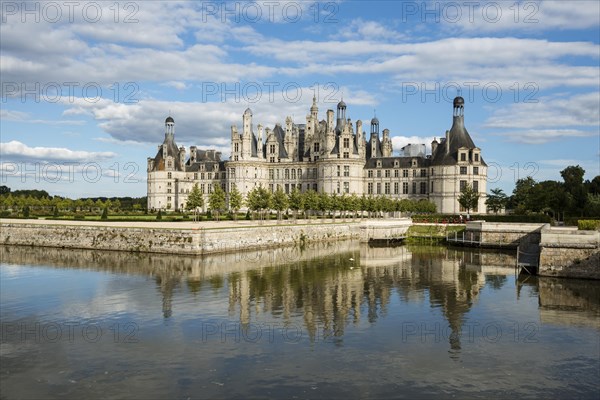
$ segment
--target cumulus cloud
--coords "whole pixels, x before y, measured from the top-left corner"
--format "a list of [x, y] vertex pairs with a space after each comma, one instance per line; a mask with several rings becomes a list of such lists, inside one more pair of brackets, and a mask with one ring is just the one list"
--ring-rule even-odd
[[19, 141], [14, 140], [12, 141], [0, 143], [0, 154], [3, 160], [25, 160], [29, 161], [33, 160], [42, 161], [82, 162], [101, 161], [116, 157], [117, 154], [112, 152], [93, 152], [77, 150], [73, 150], [66, 148], [42, 147], [31, 147]]
[[36, 124], [55, 125], [84, 125], [86, 121], [78, 120], [50, 120], [36, 119], [32, 117], [30, 113], [13, 110], [0, 109], [0, 118], [5, 121], [13, 121]]

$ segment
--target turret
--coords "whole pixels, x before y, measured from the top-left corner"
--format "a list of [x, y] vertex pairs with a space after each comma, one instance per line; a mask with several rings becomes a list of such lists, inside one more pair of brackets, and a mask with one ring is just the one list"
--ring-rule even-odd
[[192, 164], [196, 162], [197, 160], [197, 147], [195, 146], [190, 146], [190, 164]]
[[434, 136], [434, 140], [431, 142], [432, 156], [434, 155], [437, 149], [439, 143], [438, 142], [436, 138]]
[[184, 170], [185, 160], [186, 151], [184, 146], [181, 146], [179, 149], [179, 161], [178, 159], [179, 165], [181, 170]]
[[337, 108], [337, 118], [336, 129], [343, 130], [346, 120], [346, 106], [345, 102], [342, 100], [338, 103]]
[[263, 126], [260, 124], [258, 124], [257, 129], [258, 129], [257, 146], [257, 155], [259, 159], [263, 159], [263, 150], [262, 152], [263, 146]]

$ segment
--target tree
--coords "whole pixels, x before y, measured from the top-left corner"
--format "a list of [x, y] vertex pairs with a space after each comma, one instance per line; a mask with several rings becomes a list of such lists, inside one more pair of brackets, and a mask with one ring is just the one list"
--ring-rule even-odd
[[219, 213], [225, 209], [226, 203], [225, 193], [224, 192], [219, 185], [215, 185], [213, 192], [209, 196], [209, 208], [215, 213], [215, 217], [218, 222], [219, 219]]
[[204, 198], [199, 188], [198, 183], [195, 183], [192, 188], [189, 194], [186, 202], [185, 207], [188, 211], [193, 210], [194, 212], [194, 220], [196, 220], [198, 212], [204, 205]]
[[535, 186], [536, 182], [530, 175], [528, 177], [517, 180], [513, 193], [509, 200], [507, 204], [508, 207], [514, 209], [516, 213], [526, 213], [526, 202], [531, 190]]
[[281, 213], [287, 209], [289, 204], [288, 202], [288, 198], [284, 191], [283, 191], [281, 187], [278, 187], [273, 196], [272, 203], [273, 209], [277, 210], [277, 216], [278, 220], [281, 220]]
[[502, 189], [498, 188], [494, 188], [496, 189], [491, 189], [491, 194], [487, 195], [486, 203], [487, 207], [495, 213], [497, 214], [499, 211], [506, 207], [508, 200], [508, 196], [504, 193]]
[[108, 209], [106, 206], [103, 210], [101, 217], [101, 220], [107, 220], [108, 218]]
[[231, 190], [229, 194], [229, 208], [233, 211], [234, 217], [234, 219], [237, 219], [237, 214], [240, 209], [243, 205], [243, 197], [242, 195], [237, 188], [237, 187], [234, 183]]
[[301, 193], [298, 188], [294, 188], [288, 196], [288, 199], [289, 207], [294, 213], [294, 218], [297, 218], [297, 214], [299, 210], [303, 209], [304, 205], [304, 199]]
[[587, 200], [587, 189], [583, 182], [583, 177], [586, 171], [578, 165], [576, 166], [569, 166], [560, 172], [563, 179], [565, 188], [572, 198], [572, 204], [571, 211], [580, 215], [583, 213]]
[[156, 219], [158, 220], [162, 220], [162, 210], [159, 209]]
[[478, 192], [477, 192], [467, 183], [462, 190], [460, 195], [458, 201], [461, 206], [466, 209], [468, 215], [470, 210], [477, 207], [478, 201], [480, 196]]
[[23, 208], [23, 212], [22, 210], [23, 216], [25, 218], [29, 218], [30, 213], [30, 209], [29, 205], [25, 205]]
[[318, 195], [315, 191], [311, 190], [306, 191], [303, 196], [304, 198], [304, 210], [305, 210], [310, 214], [318, 209], [319, 205], [319, 199]]
[[264, 188], [259, 183], [259, 186], [254, 188], [248, 193], [247, 198], [247, 204], [250, 210], [254, 211], [259, 213], [261, 220], [263, 216], [262, 214], [263, 210], [267, 210], [271, 208], [272, 197], [270, 192]]
[[331, 209], [331, 204], [332, 202], [330, 197], [328, 193], [324, 192], [322, 192], [318, 194], [318, 202], [317, 209], [322, 212], [321, 213], [322, 215], [327, 211]]
[[8, 187], [4, 185], [3, 185], [1, 186], [0, 187], [0, 195], [2, 195], [7, 194], [11, 192], [11, 189]]

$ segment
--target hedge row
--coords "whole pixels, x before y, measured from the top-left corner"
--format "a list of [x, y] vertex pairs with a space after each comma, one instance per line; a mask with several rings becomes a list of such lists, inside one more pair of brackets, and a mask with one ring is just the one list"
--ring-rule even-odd
[[581, 230], [596, 230], [600, 229], [600, 220], [578, 220], [578, 229]]

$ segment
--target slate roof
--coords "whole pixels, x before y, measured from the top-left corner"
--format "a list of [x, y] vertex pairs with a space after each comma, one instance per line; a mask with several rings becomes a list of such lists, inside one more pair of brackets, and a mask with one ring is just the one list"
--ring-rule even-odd
[[[441, 141], [432, 157], [432, 165], [455, 165], [458, 161], [458, 149], [463, 148], [474, 149], [476, 147], [464, 125], [464, 116], [453, 116], [453, 124], [449, 132], [449, 151], [446, 153], [446, 138], [442, 138]], [[481, 161], [482, 165], [486, 165], [482, 159]]]
[[[174, 161], [174, 169], [177, 171], [182, 171], [178, 161], [179, 149], [174, 140], [174, 135], [170, 134], [166, 134], [164, 142], [163, 140], [163, 145], [167, 145], [167, 156], [173, 157]], [[161, 145], [154, 159], [154, 171], [165, 171], [165, 161], [163, 157], [163, 149]]]

